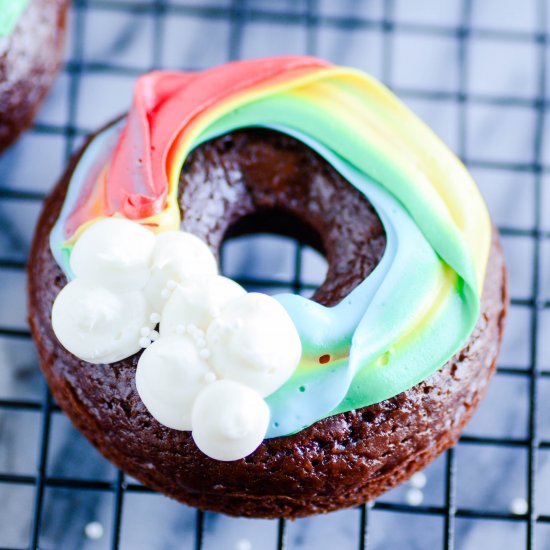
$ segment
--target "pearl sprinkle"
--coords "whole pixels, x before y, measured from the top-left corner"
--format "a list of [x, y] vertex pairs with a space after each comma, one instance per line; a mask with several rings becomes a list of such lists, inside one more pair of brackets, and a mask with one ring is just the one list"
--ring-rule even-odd
[[147, 348], [152, 342], [150, 338], [144, 336], [139, 339], [139, 344], [141, 348]]
[[150, 316], [150, 321], [155, 325], [159, 323], [161, 319], [161, 315], [157, 312], [153, 312]]

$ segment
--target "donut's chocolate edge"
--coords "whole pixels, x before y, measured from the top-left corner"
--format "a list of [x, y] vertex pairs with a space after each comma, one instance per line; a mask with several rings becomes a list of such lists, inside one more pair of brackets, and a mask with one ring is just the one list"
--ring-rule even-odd
[[[0, 152], [6, 149], [19, 137], [21, 133], [32, 125], [36, 114], [47, 94], [60, 67], [66, 31], [66, 14], [69, 0], [31, 0], [10, 35], [3, 38], [4, 45], [0, 50], [0, 73], [3, 79], [3, 85], [0, 94]], [[17, 71], [11, 68], [16, 67]]]
[[[29, 261], [29, 322], [38, 350], [42, 369], [58, 403], [72, 421], [106, 458], [148, 486], [189, 505], [237, 516], [272, 518], [278, 517], [295, 518], [352, 506], [371, 500], [405, 480], [455, 443], [485, 392], [494, 370], [508, 302], [505, 267], [497, 231], [494, 231], [479, 322], [466, 345], [441, 369], [420, 384], [393, 398], [372, 406], [327, 418], [292, 436], [265, 441], [251, 457], [230, 463], [221, 463], [204, 456], [195, 446], [189, 434], [166, 429], [151, 418], [141, 420], [145, 427], [143, 433], [126, 433], [131, 425], [124, 415], [149, 416], [136, 401], [135, 386], [123, 378], [110, 377], [109, 384], [120, 383], [128, 396], [127, 410], [123, 403], [118, 425], [106, 424], [101, 410], [91, 410], [84, 402], [86, 398], [79, 385], [78, 376], [97, 376], [101, 374], [84, 371], [75, 378], [79, 363], [74, 359], [69, 366], [67, 355], [53, 335], [43, 298], [48, 286], [47, 278], [55, 272], [43, 260], [49, 256], [49, 233], [60, 209], [68, 182], [80, 155], [76, 154], [60, 182], [46, 201], [38, 223]], [[119, 403], [104, 403], [108, 407], [121, 407]], [[129, 448], [120, 444], [121, 433]], [[175, 447], [167, 454], [165, 446]], [[147, 455], [155, 456], [148, 462]]]

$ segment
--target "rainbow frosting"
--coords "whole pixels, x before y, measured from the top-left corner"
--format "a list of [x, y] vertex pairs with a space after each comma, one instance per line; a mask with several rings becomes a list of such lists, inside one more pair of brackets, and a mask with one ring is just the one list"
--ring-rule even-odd
[[[328, 308], [298, 295], [284, 294], [276, 296], [295, 324], [302, 344], [302, 359], [290, 379], [266, 399], [270, 410], [269, 438], [296, 432], [324, 417], [383, 401], [415, 385], [444, 365], [466, 342], [477, 322], [491, 238], [491, 223], [481, 195], [464, 166], [440, 140], [385, 87], [362, 72], [308, 57], [284, 57], [232, 63], [198, 73], [154, 72], [141, 77], [136, 84], [132, 106], [127, 117], [98, 134], [86, 148], [72, 176], [64, 206], [51, 235], [51, 248], [56, 259], [70, 279], [69, 259], [73, 245], [85, 229], [99, 219], [117, 215], [133, 220], [157, 232], [179, 229], [180, 215], [177, 197], [181, 167], [192, 150], [205, 141], [243, 127], [265, 127], [291, 135], [318, 152], [372, 203], [384, 226], [387, 238], [386, 250], [377, 268], [340, 303]], [[331, 359], [323, 364], [319, 358], [328, 355]]]

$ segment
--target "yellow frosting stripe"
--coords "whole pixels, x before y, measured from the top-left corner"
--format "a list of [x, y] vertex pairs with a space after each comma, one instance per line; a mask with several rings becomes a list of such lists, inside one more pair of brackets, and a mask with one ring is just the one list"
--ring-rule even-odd
[[[377, 154], [391, 159], [393, 172], [399, 169], [415, 181], [409, 192], [419, 196], [431, 205], [443, 224], [454, 229], [455, 237], [469, 250], [475, 269], [478, 292], [482, 289], [490, 241], [491, 225], [486, 207], [477, 187], [462, 163], [454, 156], [449, 154], [448, 149], [434, 133], [402, 104], [388, 89], [363, 73], [351, 69], [335, 67], [322, 69], [296, 80], [242, 94], [208, 111], [196, 122], [184, 141], [175, 143], [171, 152], [168, 178], [170, 186], [167, 208], [164, 213], [171, 221], [165, 225], [173, 227], [177, 224], [177, 190], [181, 168], [199, 135], [208, 130], [209, 126], [229, 113], [270, 96], [284, 96], [301, 102], [300, 109], [330, 112], [338, 131], [357, 136], [378, 148]], [[400, 192], [408, 196], [407, 189]]]

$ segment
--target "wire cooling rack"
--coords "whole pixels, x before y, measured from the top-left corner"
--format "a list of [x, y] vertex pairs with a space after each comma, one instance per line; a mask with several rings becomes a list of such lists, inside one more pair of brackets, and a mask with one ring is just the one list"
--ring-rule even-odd
[[[75, 0], [71, 9], [66, 64], [34, 128], [0, 159], [0, 404], [0, 547], [13, 549], [186, 548], [286, 548], [433, 549], [550, 548], [550, 394], [550, 180], [549, 131], [547, 127], [548, 36], [545, 0], [515, 1], [432, 0], [287, 0], [210, 0]], [[501, 360], [490, 392], [459, 444], [407, 484], [360, 508], [295, 522], [233, 519], [187, 508], [152, 492], [107, 463], [69, 424], [52, 399], [40, 375], [25, 319], [25, 259], [41, 202], [84, 135], [126, 108], [134, 78], [152, 68], [198, 69], [235, 58], [305, 52], [363, 68], [380, 78], [435, 128], [467, 164], [478, 181], [501, 232], [510, 268], [512, 303]], [[254, 288], [269, 291], [284, 289], [309, 293], [322, 278], [323, 262], [310, 250], [288, 239], [258, 236], [228, 243], [224, 251], [225, 270]]]

